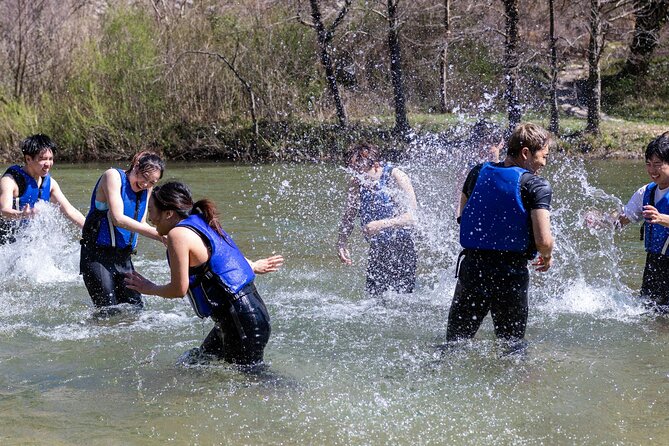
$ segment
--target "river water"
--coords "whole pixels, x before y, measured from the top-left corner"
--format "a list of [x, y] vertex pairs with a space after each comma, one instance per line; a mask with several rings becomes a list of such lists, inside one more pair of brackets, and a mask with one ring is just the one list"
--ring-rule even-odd
[[[249, 376], [226, 364], [186, 367], [175, 364], [180, 354], [201, 342], [212, 323], [197, 319], [186, 301], [147, 297], [145, 312], [106, 320], [95, 320], [88, 295], [78, 273], [78, 231], [48, 206], [18, 244], [0, 247], [0, 445], [116, 445], [309, 444], [350, 445], [667, 444], [669, 437], [669, 319], [645, 314], [635, 296], [640, 284], [644, 255], [636, 226], [614, 234], [613, 228], [588, 229], [583, 223], [584, 212], [613, 210], [647, 180], [642, 162], [580, 162], [555, 156], [545, 174], [554, 186], [553, 222], [557, 245], [554, 268], [544, 275], [532, 274], [528, 356], [524, 359], [499, 358], [489, 317], [469, 347], [444, 356], [435, 346], [444, 341], [447, 315], [455, 285], [454, 272], [458, 249], [454, 207], [459, 171], [455, 158], [434, 152], [430, 157], [418, 156], [402, 165], [412, 178], [419, 200], [419, 280], [414, 295], [388, 295], [381, 303], [363, 293], [366, 247], [357, 230], [352, 240], [354, 266], [341, 265], [335, 255], [336, 228], [344, 197], [345, 171], [330, 165], [237, 166], [218, 164], [169, 164], [165, 177], [189, 182], [196, 198], [207, 196], [218, 203], [223, 224], [249, 259], [282, 252], [287, 262], [281, 272], [259, 277], [256, 282], [272, 316], [272, 336], [266, 350], [267, 372]], [[70, 166], [57, 164], [52, 173], [74, 205], [86, 213], [93, 184], [107, 165]], [[159, 282], [169, 278], [163, 248], [153, 241], [141, 239], [135, 265], [138, 271]]]

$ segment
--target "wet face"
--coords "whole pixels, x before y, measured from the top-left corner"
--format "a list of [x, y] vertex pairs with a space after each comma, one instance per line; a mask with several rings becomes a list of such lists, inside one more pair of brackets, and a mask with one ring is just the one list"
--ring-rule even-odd
[[526, 169], [535, 174], [538, 174], [542, 168], [546, 166], [548, 160], [549, 152], [549, 147], [545, 145], [542, 149], [534, 153], [530, 153], [529, 149], [524, 148], [523, 151], [527, 150]]
[[665, 162], [655, 155], [646, 161], [646, 168], [651, 180], [657, 184], [662, 189], [669, 187], [669, 163]]
[[161, 235], [165, 235], [177, 224], [173, 221], [174, 211], [163, 211], [157, 208], [153, 199], [150, 199], [148, 206], [148, 215], [149, 221], [153, 224], [157, 231]]
[[44, 177], [48, 174], [54, 163], [53, 153], [50, 149], [46, 149], [33, 157], [26, 155], [25, 158], [25, 169], [32, 177]]
[[161, 174], [160, 169], [153, 169], [144, 171], [140, 171], [138, 166], [135, 166], [131, 172], [131, 177], [130, 179], [133, 190], [137, 192], [149, 189], [153, 187], [160, 180]]

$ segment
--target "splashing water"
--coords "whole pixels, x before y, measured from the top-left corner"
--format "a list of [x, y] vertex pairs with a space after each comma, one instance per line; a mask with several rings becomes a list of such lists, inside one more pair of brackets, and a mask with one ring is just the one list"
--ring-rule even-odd
[[18, 233], [15, 242], [0, 246], [0, 285], [4, 286], [5, 282], [23, 282], [35, 284], [40, 284], [54, 282], [72, 282], [78, 279], [78, 269], [79, 247], [77, 229], [61, 214], [56, 206], [44, 201], [38, 201], [35, 206], [37, 213]]

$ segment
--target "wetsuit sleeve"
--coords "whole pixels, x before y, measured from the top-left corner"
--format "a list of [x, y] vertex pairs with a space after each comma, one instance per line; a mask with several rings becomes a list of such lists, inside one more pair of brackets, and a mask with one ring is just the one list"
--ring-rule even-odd
[[482, 168], [483, 164], [479, 164], [474, 167], [468, 174], [464, 183], [463, 187], [462, 192], [465, 196], [470, 197], [473, 191], [477, 181], [479, 175]]
[[551, 210], [552, 189], [548, 181], [541, 177], [527, 173], [523, 177], [521, 180], [521, 196], [524, 203], [528, 210], [542, 209]]

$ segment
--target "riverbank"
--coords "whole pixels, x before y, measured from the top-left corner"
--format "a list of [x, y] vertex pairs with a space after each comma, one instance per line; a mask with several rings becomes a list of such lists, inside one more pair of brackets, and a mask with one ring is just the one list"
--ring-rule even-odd
[[[264, 162], [287, 161], [295, 162], [340, 161], [348, 146], [360, 140], [370, 141], [395, 157], [410, 149], [417, 150], [416, 141], [429, 140], [432, 144], [448, 146], [465, 137], [475, 118], [451, 114], [414, 114], [409, 116], [412, 127], [412, 133], [406, 138], [394, 136], [392, 130], [392, 117], [371, 117], [342, 129], [333, 123], [311, 122], [294, 120], [277, 122], [260, 121], [257, 137], [250, 126], [239, 122], [214, 124], [207, 126], [183, 123], [169, 127], [156, 137], [143, 139], [142, 135], [113, 133], [110, 129], [92, 128], [87, 130], [76, 145], [60, 142], [57, 134], [50, 134], [60, 145], [57, 160], [67, 162], [109, 161], [129, 159], [139, 148], [147, 148], [161, 151], [168, 159], [177, 161], [206, 160], [218, 160], [248, 162]], [[573, 156], [600, 159], [634, 159], [643, 157], [643, 151], [650, 140], [669, 129], [667, 124], [630, 121], [613, 118], [602, 121], [601, 134], [597, 136], [584, 133], [585, 120], [573, 117], [563, 117], [560, 122], [559, 150]], [[12, 162], [21, 158], [17, 147], [3, 147], [0, 153], [0, 162]], [[529, 115], [523, 119], [548, 126], [546, 119]], [[501, 125], [507, 125], [501, 116], [497, 121]]]

